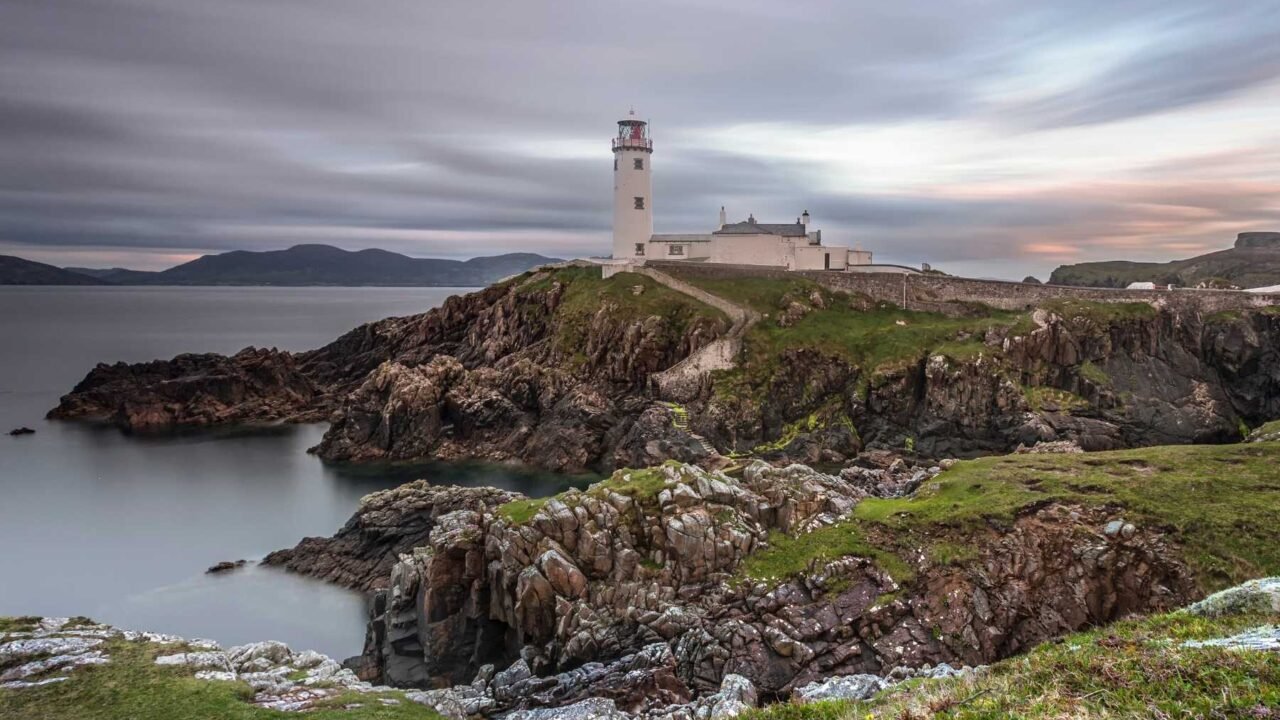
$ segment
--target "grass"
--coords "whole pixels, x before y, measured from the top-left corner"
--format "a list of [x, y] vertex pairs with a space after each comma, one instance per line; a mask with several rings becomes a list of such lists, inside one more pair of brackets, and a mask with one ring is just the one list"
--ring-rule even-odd
[[1112, 323], [1154, 318], [1159, 313], [1151, 304], [1144, 302], [1114, 303], [1093, 301], [1062, 299], [1054, 299], [1041, 304], [1041, 308], [1065, 318], [1069, 318], [1078, 322], [1082, 320], [1098, 326], [1107, 325]]
[[858, 504], [849, 518], [797, 538], [774, 533], [768, 547], [750, 555], [738, 572], [741, 579], [781, 581], [807, 570], [815, 564], [847, 556], [869, 558], [901, 585], [914, 580], [913, 559], [922, 551], [933, 564], [966, 565], [980, 555], [969, 539], [989, 526], [1008, 526], [1026, 510], [1056, 501], [1116, 509], [1129, 521], [1144, 526], [1158, 526], [1183, 548], [1182, 554], [1205, 590], [1211, 591], [1257, 576], [1280, 574], [1280, 503], [1280, 442], [1210, 446], [1172, 446], [1099, 453], [992, 457], [961, 462], [906, 498], [866, 498]]
[[684, 281], [734, 303], [747, 306], [763, 314], [777, 313], [784, 306], [784, 297], [807, 298], [814, 290], [829, 295], [831, 294], [813, 281], [802, 279], [791, 279], [755, 278], [747, 277], [724, 279], [689, 277], [681, 277]]
[[[653, 324], [652, 330], [658, 334], [654, 339], [665, 346], [675, 346], [695, 323], [721, 326], [722, 331], [730, 326], [729, 319], [723, 312], [677, 291], [668, 288], [646, 276], [630, 273], [621, 273], [604, 280], [598, 267], [568, 267], [542, 273], [528, 274], [512, 281], [519, 299], [528, 301], [516, 303], [516, 323], [531, 329], [547, 328], [560, 363], [570, 369], [581, 369], [591, 364], [589, 354], [605, 352], [609, 347], [599, 343], [599, 330], [592, 330], [600, 314], [606, 315], [611, 325], [639, 322], [649, 318], [661, 318], [663, 322]], [[554, 314], [548, 315], [545, 296], [559, 284], [561, 292]]]
[[1112, 382], [1111, 376], [1091, 361], [1086, 361], [1079, 367], [1079, 373], [1081, 377], [1097, 386], [1109, 386]]
[[[243, 682], [220, 682], [196, 680], [189, 669], [154, 665], [158, 649], [167, 654], [178, 651], [172, 646], [163, 648], [147, 643], [115, 639], [103, 644], [112, 661], [105, 665], [76, 668], [66, 682], [18, 690], [0, 690], [0, 717], [30, 720], [243, 720], [297, 720], [298, 714], [264, 709], [251, 704], [252, 690]], [[406, 700], [401, 692], [377, 694], [346, 693], [327, 700], [321, 708], [304, 716], [310, 720], [441, 720], [435, 712]], [[400, 700], [398, 705], [381, 705], [379, 696]], [[357, 702], [361, 707], [346, 708]]]
[[968, 678], [912, 681], [893, 687], [867, 702], [831, 702], [802, 705], [781, 704], [744, 714], [742, 720], [913, 720], [919, 718], [1011, 719], [1090, 718], [1195, 718], [1276, 717], [1266, 711], [1280, 704], [1280, 654], [1183, 647], [1181, 641], [1227, 636], [1248, 628], [1280, 621], [1280, 615], [1246, 615], [1210, 620], [1183, 613], [1173, 613], [1122, 622], [1041, 645], [1029, 654], [999, 662], [984, 673]]
[[0, 633], [13, 632], [22, 632], [29, 631], [35, 628], [41, 618], [30, 616], [20, 616], [18, 617], [0, 617]]
[[661, 468], [668, 467], [680, 468], [682, 464], [673, 460], [669, 460], [661, 466], [639, 470], [627, 468], [616, 471], [608, 478], [589, 487], [586, 492], [590, 494], [600, 495], [609, 492], [625, 495], [642, 505], [656, 505], [658, 494], [667, 487], [667, 477]]
[[1183, 546], [1185, 556], [1208, 591], [1257, 576], [1280, 574], [1280, 526], [1273, 521], [1280, 511], [1280, 446], [1267, 443], [1210, 446], [1167, 446], [1101, 453], [1069, 455], [1018, 455], [963, 461], [909, 498], [866, 499], [856, 507], [852, 519], [843, 524], [876, 523], [905, 541], [911, 533], [943, 528], [970, 529], [992, 523], [1011, 523], [1022, 509], [1052, 501], [1119, 507], [1132, 521], [1166, 527]]
[[513, 501], [507, 503], [497, 508], [496, 513], [510, 523], [516, 525], [522, 525], [528, 522], [547, 502], [547, 498], [533, 498]]
[[1039, 411], [1070, 412], [1090, 408], [1088, 401], [1071, 392], [1049, 387], [1023, 387], [1023, 394], [1032, 410]]
[[[658, 494], [668, 485], [663, 467], [680, 468], [682, 464], [672, 459], [660, 466], [642, 469], [623, 468], [614, 472], [611, 476], [589, 486], [584, 491], [570, 490], [552, 497], [571, 506], [576, 503], [575, 497], [580, 497], [579, 492], [595, 496], [610, 492], [628, 496], [643, 506], [656, 506]], [[533, 498], [512, 501], [498, 507], [496, 513], [511, 523], [519, 526], [528, 523], [551, 498]]]
[[979, 558], [980, 554], [978, 548], [971, 544], [964, 544], [959, 542], [943, 540], [935, 543], [928, 547], [927, 555], [931, 563], [938, 566], [962, 566]]
[[[962, 317], [904, 310], [891, 303], [875, 303], [864, 297], [830, 291], [810, 281], [742, 277], [724, 281], [689, 277], [691, 283], [733, 301], [750, 306], [768, 317], [753, 326], [744, 339], [744, 353], [739, 368], [714, 374], [716, 398], [728, 403], [764, 403], [769, 388], [780, 375], [791, 371], [784, 359], [788, 353], [810, 350], [860, 368], [867, 374], [897, 367], [939, 353], [960, 362], [997, 351], [984, 345], [980, 339], [990, 328], [1015, 326], [1025, 315], [978, 306]], [[787, 328], [779, 325], [775, 318], [792, 299], [808, 305], [813, 292], [821, 295], [824, 308], [814, 308]], [[814, 407], [827, 402], [829, 398], [808, 398]]]
[[860, 528], [847, 524], [837, 524], [793, 537], [778, 531], [771, 531], [767, 547], [750, 554], [739, 568], [738, 578], [755, 581], [780, 581], [807, 570], [815, 564], [850, 556], [870, 559], [898, 584], [908, 583], [915, 578], [913, 568], [893, 553], [878, 547], [867, 539]]
[[1258, 435], [1267, 435], [1276, 433], [1280, 433], [1280, 420], [1276, 420], [1265, 423], [1258, 427], [1253, 429], [1252, 433], [1256, 433]]

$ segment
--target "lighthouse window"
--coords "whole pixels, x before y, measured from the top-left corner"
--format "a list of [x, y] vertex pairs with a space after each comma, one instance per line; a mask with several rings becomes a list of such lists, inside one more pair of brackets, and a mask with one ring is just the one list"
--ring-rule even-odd
[[644, 163], [643, 158], [634, 158], [634, 170], [644, 170]]
[[645, 255], [645, 247], [643, 243], [635, 243], [635, 255], [640, 256]]
[[616, 157], [615, 156], [613, 163], [613, 168], [615, 172], [618, 170], [618, 161]]
[[638, 210], [644, 210], [645, 208], [644, 197], [638, 196], [634, 198], [634, 208]]

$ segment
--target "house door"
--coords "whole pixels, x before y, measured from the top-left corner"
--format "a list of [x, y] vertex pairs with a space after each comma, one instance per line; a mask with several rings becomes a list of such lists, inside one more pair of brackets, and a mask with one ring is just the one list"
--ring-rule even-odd
[[830, 253], [824, 253], [824, 269], [830, 270]]

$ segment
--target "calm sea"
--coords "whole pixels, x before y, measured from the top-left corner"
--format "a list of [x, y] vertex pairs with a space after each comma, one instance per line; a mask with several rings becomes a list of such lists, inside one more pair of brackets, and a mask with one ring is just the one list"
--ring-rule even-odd
[[[129, 437], [113, 429], [44, 420], [44, 415], [97, 361], [145, 361], [186, 352], [232, 353], [250, 345], [298, 351], [318, 347], [362, 322], [425, 311], [460, 290], [368, 288], [142, 288], [0, 287], [0, 615], [85, 615], [123, 627], [211, 638], [228, 645], [272, 638], [341, 658], [360, 651], [365, 608], [358, 594], [274, 570], [254, 568], [212, 577], [202, 572], [215, 561], [257, 558], [309, 535], [330, 535], [346, 521], [362, 495], [422, 476], [438, 483], [498, 485], [542, 496], [565, 488], [566, 478], [494, 467], [441, 465], [418, 467], [334, 469], [304, 452], [322, 436], [323, 426], [299, 426], [251, 432], [228, 429], [158, 439]], [[7, 431], [20, 425], [34, 428], [36, 435], [9, 438]]]

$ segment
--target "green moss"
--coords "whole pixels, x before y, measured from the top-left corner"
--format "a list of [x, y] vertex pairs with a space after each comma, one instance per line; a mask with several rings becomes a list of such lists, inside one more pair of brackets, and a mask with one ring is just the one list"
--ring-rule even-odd
[[1243, 321], [1244, 317], [1243, 311], [1235, 310], [1218, 311], [1210, 315], [1205, 320], [1206, 324], [1231, 324]]
[[878, 547], [866, 538], [863, 527], [856, 523], [840, 523], [794, 537], [778, 531], [770, 532], [768, 547], [753, 553], [746, 558], [738, 572], [739, 578], [757, 581], [785, 580], [809, 569], [815, 564], [850, 556], [870, 559], [898, 583], [907, 583], [914, 579], [914, 570], [894, 553]]
[[[68, 681], [20, 690], [0, 690], [0, 717], [30, 720], [200, 720], [284, 720], [298, 718], [297, 714], [265, 709], [249, 704], [253, 691], [244, 683], [195, 680], [190, 669], [155, 665], [156, 646], [141, 642], [131, 642], [118, 639], [106, 642], [105, 649], [112, 659], [109, 664], [76, 668]], [[400, 691], [374, 694], [346, 693], [326, 701], [321, 708], [305, 715], [310, 720], [439, 720], [440, 716], [429, 709], [406, 700]], [[398, 705], [383, 705], [377, 700], [381, 697], [398, 700]]]
[[1089, 403], [1079, 396], [1067, 391], [1048, 387], [1029, 387], [1023, 386], [1023, 392], [1029, 407], [1036, 411], [1064, 412], [1068, 413], [1089, 408]]
[[1111, 377], [1103, 370], [1092, 362], [1087, 361], [1079, 367], [1079, 375], [1086, 380], [1098, 386], [1109, 386], [1112, 382]]
[[1280, 614], [1240, 615], [1213, 621], [1179, 612], [1142, 619], [1130, 620], [1044, 644], [1026, 655], [996, 663], [984, 674], [966, 678], [910, 681], [894, 687], [865, 702], [833, 702], [811, 705], [777, 705], [743, 715], [745, 720], [883, 720], [903, 718], [1025, 718], [1029, 720], [1168, 717], [1207, 718], [1267, 717], [1266, 710], [1280, 704], [1280, 657], [1272, 653], [1182, 646], [1182, 641], [1228, 636], [1249, 628], [1280, 622]]
[[753, 448], [752, 452], [756, 454], [764, 454], [783, 450], [803, 433], [816, 431], [822, 428], [823, 424], [816, 414], [811, 414], [804, 418], [784, 426], [783, 432], [776, 440], [758, 445]]
[[547, 498], [531, 498], [509, 502], [497, 508], [496, 513], [510, 523], [516, 525], [522, 525], [528, 522], [547, 502]]

